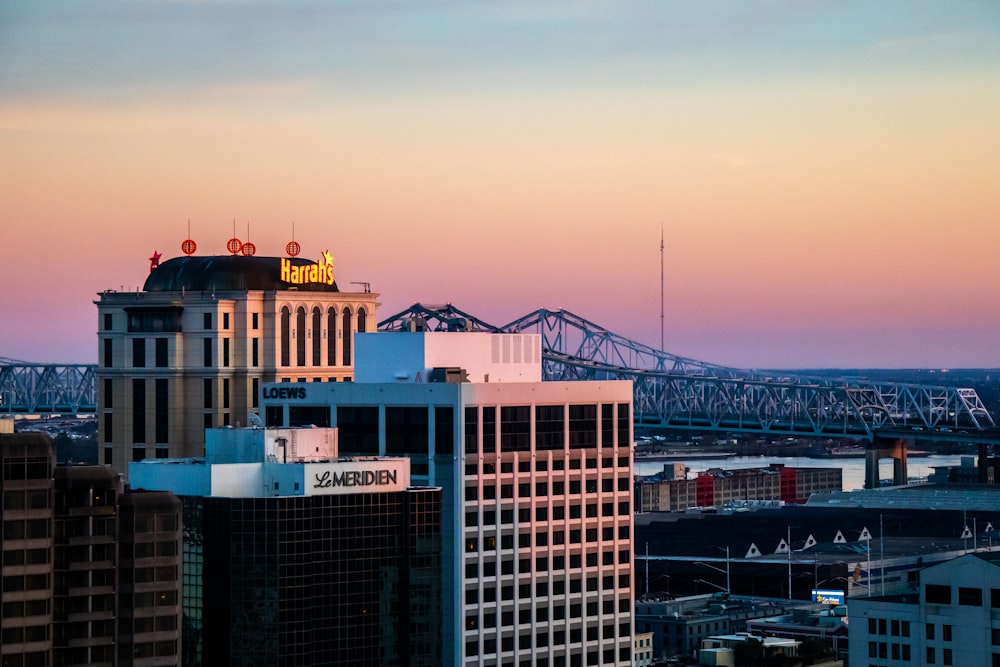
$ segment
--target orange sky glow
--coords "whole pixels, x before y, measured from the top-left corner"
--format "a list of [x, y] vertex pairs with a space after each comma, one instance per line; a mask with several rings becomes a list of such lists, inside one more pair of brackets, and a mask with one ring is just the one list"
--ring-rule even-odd
[[[1000, 367], [1000, 264], [995, 257], [1000, 241], [1000, 9], [988, 2], [955, 7], [943, 28], [932, 4], [833, 4], [823, 10], [770, 1], [697, 10], [687, 3], [592, 3], [589, 14], [565, 16], [523, 5], [521, 14], [436, 5], [426, 17], [359, 10], [341, 15], [315, 4], [315, 16], [255, 17], [251, 7], [209, 9], [183, 3], [153, 4], [158, 14], [178, 13], [177, 35], [187, 35], [207, 66], [172, 67], [166, 36], [128, 54], [91, 52], [87, 46], [135, 25], [155, 36], [163, 16], [79, 21], [84, 4], [66, 13], [15, 2], [0, 18], [13, 57], [0, 64], [0, 84], [13, 92], [0, 97], [0, 356], [35, 361], [90, 362], [97, 358], [95, 293], [142, 286], [153, 250], [176, 257], [189, 224], [200, 254], [223, 254], [230, 235], [254, 241], [260, 255], [279, 255], [294, 231], [307, 257], [331, 250], [342, 290], [365, 280], [381, 295], [381, 318], [417, 302], [449, 302], [492, 323], [503, 324], [539, 307], [564, 308], [646, 344], [660, 344], [660, 228], [665, 236], [666, 350], [677, 354], [740, 367]], [[285, 34], [298, 21], [352, 21], [387, 50]], [[215, 33], [282, 56], [241, 62], [207, 47]], [[894, 12], [915, 14], [877, 31], [866, 18]], [[65, 31], [77, 37], [62, 47], [40, 38]], [[185, 25], [207, 24], [208, 37]], [[549, 30], [562, 42], [548, 47]]]

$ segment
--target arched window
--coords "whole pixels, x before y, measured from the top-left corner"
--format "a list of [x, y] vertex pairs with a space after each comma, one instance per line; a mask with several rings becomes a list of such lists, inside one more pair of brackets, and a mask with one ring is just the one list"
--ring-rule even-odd
[[312, 365], [317, 367], [322, 365], [321, 356], [321, 330], [322, 324], [321, 311], [318, 307], [314, 307], [312, 314]]
[[298, 306], [296, 313], [296, 338], [297, 366], [306, 366], [306, 312], [304, 307]]
[[290, 309], [285, 305], [281, 310], [281, 330], [280, 334], [281, 338], [281, 366], [290, 366]]
[[357, 318], [357, 332], [366, 332], [366, 310], [363, 308], [359, 308]]
[[328, 309], [327, 318], [327, 326], [328, 330], [327, 337], [327, 362], [329, 366], [337, 366], [337, 326], [336, 318], [337, 316], [336, 309], [332, 307]]
[[343, 365], [350, 366], [352, 363], [351, 355], [352, 351], [352, 334], [353, 330], [352, 323], [352, 313], [350, 308], [345, 308], [343, 312], [342, 324], [343, 338]]

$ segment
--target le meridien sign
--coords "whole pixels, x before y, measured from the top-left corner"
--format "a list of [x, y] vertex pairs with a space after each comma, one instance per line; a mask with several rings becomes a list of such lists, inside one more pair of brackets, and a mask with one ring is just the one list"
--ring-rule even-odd
[[404, 459], [390, 460], [352, 461], [316, 464], [305, 464], [305, 495], [339, 495], [355, 493], [375, 493], [401, 491], [409, 487], [410, 483], [409, 461]]

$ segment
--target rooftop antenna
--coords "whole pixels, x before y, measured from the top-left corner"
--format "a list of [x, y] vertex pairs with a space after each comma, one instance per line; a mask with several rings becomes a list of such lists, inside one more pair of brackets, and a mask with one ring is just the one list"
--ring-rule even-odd
[[661, 299], [660, 326], [660, 350], [664, 351], [665, 347], [664, 338], [664, 241], [663, 226], [661, 222], [660, 266], [661, 271], [660, 292]]
[[243, 244], [236, 236], [236, 220], [234, 217], [233, 222], [233, 236], [227, 243], [227, 248], [230, 254], [235, 255], [239, 254], [243, 248]]
[[350, 285], [351, 284], [355, 284], [363, 286], [364, 293], [371, 293], [370, 282], [358, 281], [351, 281]]
[[191, 237], [191, 232], [190, 219], [188, 219], [187, 224], [188, 231], [187, 238], [182, 242], [181, 247], [183, 254], [190, 256], [197, 250], [197, 245]]
[[290, 257], [296, 257], [300, 253], [301, 249], [300, 245], [295, 241], [295, 228], [294, 221], [292, 221], [292, 239], [286, 246], [286, 254]]
[[247, 241], [242, 244], [241, 251], [244, 256], [252, 256], [256, 253], [256, 248], [254, 244], [250, 241], [250, 224], [248, 220], [247, 225]]

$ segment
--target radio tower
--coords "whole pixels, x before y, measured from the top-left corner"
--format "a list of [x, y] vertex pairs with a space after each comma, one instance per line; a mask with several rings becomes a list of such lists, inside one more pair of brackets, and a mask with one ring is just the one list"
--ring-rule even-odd
[[664, 338], [664, 242], [663, 227], [661, 223], [660, 265], [661, 270], [660, 293], [661, 298], [660, 327], [660, 350], [664, 351], [665, 347]]

